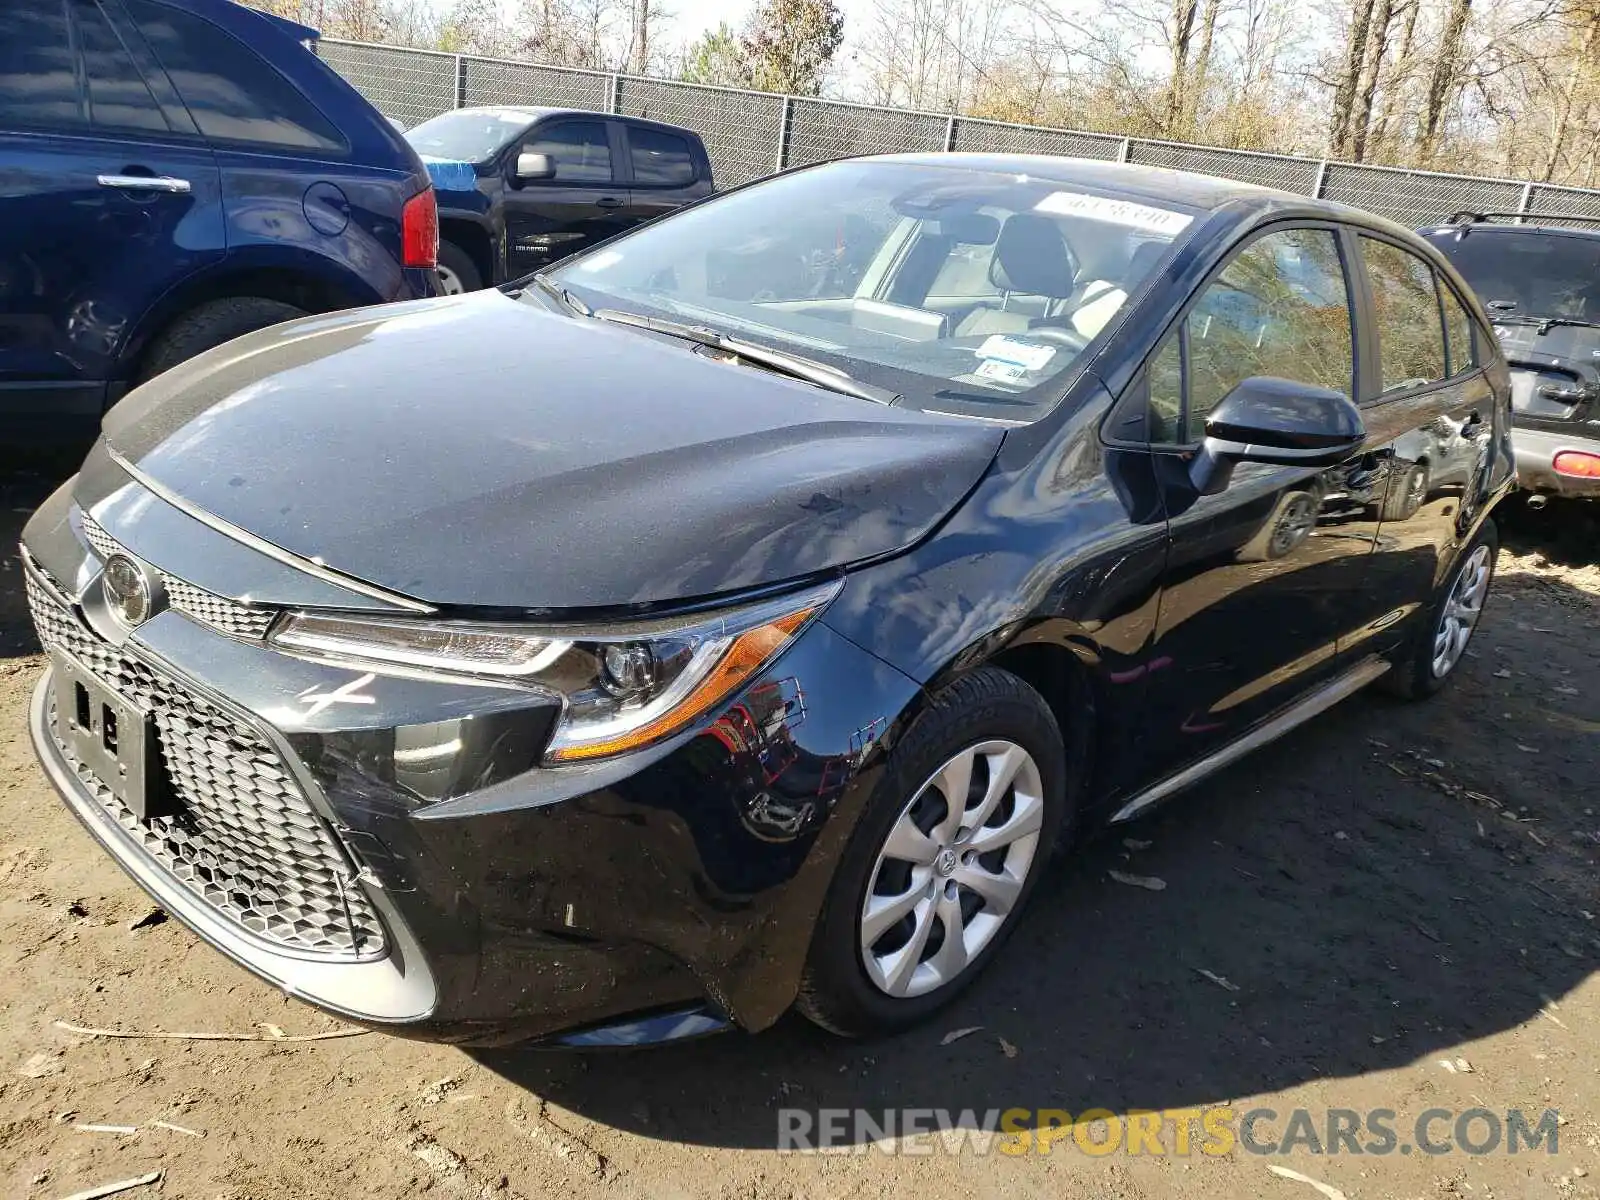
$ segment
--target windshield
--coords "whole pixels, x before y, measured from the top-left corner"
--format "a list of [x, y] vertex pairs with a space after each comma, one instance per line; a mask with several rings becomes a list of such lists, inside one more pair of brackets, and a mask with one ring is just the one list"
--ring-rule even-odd
[[1449, 259], [1483, 301], [1492, 318], [1553, 316], [1600, 322], [1600, 238], [1473, 229], [1458, 238], [1454, 232], [1431, 235], [1430, 239]]
[[967, 415], [1030, 420], [1061, 398], [1057, 381], [1116, 317], [1191, 222], [1191, 212], [1020, 175], [897, 162], [851, 160], [782, 176], [651, 224], [554, 272], [554, 280], [593, 310], [620, 309], [694, 323], [836, 367], [861, 381], [901, 395], [904, 404]]
[[405, 137], [421, 155], [477, 163], [493, 157], [540, 116], [543, 110], [468, 109], [447, 112], [424, 122], [405, 133]]

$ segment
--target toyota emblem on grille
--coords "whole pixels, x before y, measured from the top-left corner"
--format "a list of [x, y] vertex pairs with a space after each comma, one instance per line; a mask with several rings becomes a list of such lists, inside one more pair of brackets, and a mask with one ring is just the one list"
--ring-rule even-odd
[[114, 554], [106, 562], [103, 573], [103, 588], [108, 605], [112, 612], [123, 625], [131, 629], [141, 624], [152, 614], [154, 603], [153, 590], [147, 573], [134, 561], [122, 554]]

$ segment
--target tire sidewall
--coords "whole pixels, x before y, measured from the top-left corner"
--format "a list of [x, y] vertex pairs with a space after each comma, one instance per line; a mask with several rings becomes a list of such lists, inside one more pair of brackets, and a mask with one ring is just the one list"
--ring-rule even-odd
[[442, 239], [439, 244], [438, 261], [440, 266], [448, 268], [462, 284], [463, 293], [482, 289], [484, 283], [476, 263], [466, 251], [458, 245], [450, 241]]
[[[916, 1024], [955, 998], [982, 972], [1025, 917], [1025, 911], [1068, 821], [1067, 763], [1061, 732], [1043, 699], [1020, 679], [992, 668], [973, 673], [1001, 677], [1020, 691], [989, 699], [963, 720], [956, 709], [941, 708], [936, 701], [917, 718], [890, 758], [840, 860], [813, 938], [808, 964], [808, 990], [828, 993], [828, 1013], [809, 1013], [835, 1032], [851, 1035], [888, 1033]], [[917, 997], [896, 998], [885, 995], [870, 980], [861, 959], [860, 914], [881, 847], [907, 803], [950, 757], [981, 742], [996, 739], [1011, 740], [1031, 754], [1042, 776], [1044, 811], [1037, 852], [1011, 915], [955, 982]], [[960, 682], [947, 691], [960, 691]]]

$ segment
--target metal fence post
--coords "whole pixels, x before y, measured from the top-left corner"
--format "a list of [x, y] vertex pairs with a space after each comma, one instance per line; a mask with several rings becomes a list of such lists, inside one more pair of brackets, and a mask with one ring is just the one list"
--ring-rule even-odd
[[1521, 224], [1523, 223], [1521, 214], [1527, 213], [1530, 209], [1533, 184], [1529, 182], [1525, 182], [1521, 191], [1517, 209], [1518, 217], [1516, 223]]
[[1121, 142], [1118, 155], [1117, 161], [1123, 163], [1127, 163], [1131, 161], [1132, 140], [1130, 137], [1124, 137]]
[[462, 55], [456, 54], [454, 58], [455, 98], [455, 106], [457, 109], [467, 107], [467, 83], [465, 61]]
[[621, 81], [622, 77], [620, 73], [616, 73], [609, 76], [608, 91], [608, 111], [613, 114], [621, 114]]
[[952, 114], [947, 118], [944, 142], [944, 151], [948, 153], [955, 149], [957, 128], [956, 115]]
[[1329, 163], [1324, 157], [1318, 164], [1311, 193], [1312, 198], [1322, 198]]
[[792, 123], [793, 97], [785, 94], [782, 104], [774, 170], [779, 171], [783, 170], [787, 162]]

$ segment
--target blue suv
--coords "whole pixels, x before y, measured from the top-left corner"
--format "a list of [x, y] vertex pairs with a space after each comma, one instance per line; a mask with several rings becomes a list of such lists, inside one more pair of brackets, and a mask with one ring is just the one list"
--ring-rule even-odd
[[312, 52], [316, 31], [222, 0], [5, 0], [0, 5], [0, 446], [78, 439], [129, 387], [227, 339], [306, 313], [436, 294], [437, 211], [428, 175], [416, 154], [395, 128]]

